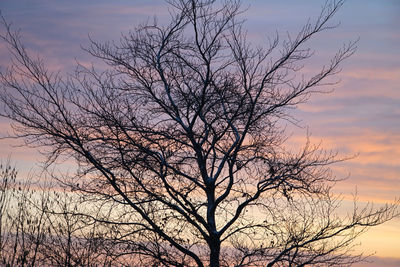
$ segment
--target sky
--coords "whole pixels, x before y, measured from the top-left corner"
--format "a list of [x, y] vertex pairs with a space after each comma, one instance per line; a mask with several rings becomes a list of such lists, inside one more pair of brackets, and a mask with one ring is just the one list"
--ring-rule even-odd
[[[311, 135], [311, 140], [317, 143], [321, 142], [323, 147], [337, 151], [340, 155], [357, 157], [332, 167], [336, 176], [349, 178], [335, 187], [335, 192], [343, 194], [345, 206], [349, 206], [353, 194], [357, 191], [359, 202], [386, 203], [400, 197], [400, 52], [398, 47], [400, 43], [400, 0], [348, 0], [333, 20], [332, 24], [341, 23], [336, 29], [322, 33], [309, 43], [315, 51], [315, 59], [305, 66], [303, 70], [306, 74], [319, 69], [344, 43], [359, 39], [357, 52], [342, 65], [342, 72], [337, 76], [340, 81], [333, 89], [333, 93], [314, 95], [307, 104], [302, 104], [293, 112], [293, 116], [300, 120], [299, 127], [288, 127], [291, 134], [290, 143], [295, 147], [304, 143], [307, 130]], [[103, 41], [117, 40], [122, 32], [127, 32], [141, 22], [156, 15], [161, 22], [167, 21], [168, 11], [163, 1], [127, 0], [106, 1], [74, 0], [65, 1], [43, 0], [0, 0], [0, 9], [3, 16], [21, 30], [23, 41], [30, 52], [42, 56], [50, 70], [67, 72], [72, 70], [76, 59], [85, 64], [93, 61], [81, 48], [88, 44], [88, 36], [96, 40]], [[243, 3], [248, 9], [244, 16], [249, 40], [257, 44], [261, 44], [277, 31], [283, 36], [287, 33], [294, 34], [306, 23], [308, 18], [317, 18], [324, 0], [300, 1], [264, 1], [248, 0]], [[356, 266], [400, 266], [400, 220], [396, 219], [370, 231], [360, 239], [361, 247], [367, 254], [374, 253], [375, 263], [366, 263]], [[15, 147], [22, 142], [8, 139], [0, 141], [0, 159], [12, 158], [21, 176], [27, 176], [29, 172], [36, 168], [41, 158], [37, 151], [23, 147]], [[9, 62], [9, 56], [4, 44], [0, 42], [0, 65], [3, 69]], [[0, 133], [4, 134], [9, 128], [9, 122], [1, 118], [0, 123]]]

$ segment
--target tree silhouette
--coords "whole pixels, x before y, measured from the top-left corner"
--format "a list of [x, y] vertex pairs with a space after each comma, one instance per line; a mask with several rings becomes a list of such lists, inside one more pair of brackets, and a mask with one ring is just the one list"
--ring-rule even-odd
[[[33, 192], [29, 187], [29, 183], [22, 181], [17, 181], [17, 172], [15, 168], [11, 167], [10, 162], [0, 163], [0, 206], [1, 210], [0, 219], [0, 266], [34, 266], [38, 262], [38, 258], [40, 258], [39, 247], [44, 241], [44, 221], [45, 213], [41, 210], [33, 209], [32, 201], [34, 201]], [[47, 201], [44, 196], [41, 200]]]
[[132, 263], [159, 266], [301, 266], [309, 264], [339, 266], [362, 260], [362, 256], [349, 256], [354, 239], [368, 227], [382, 223], [396, 216], [396, 206], [387, 205], [379, 209], [354, 207], [354, 212], [344, 219], [335, 213], [341, 201], [330, 193], [331, 188], [338, 179], [331, 174], [329, 165], [341, 160], [335, 153], [323, 150], [307, 141], [301, 150], [294, 152], [285, 149], [286, 137], [282, 121], [291, 120], [290, 109], [306, 101], [313, 92], [322, 91], [321, 86], [331, 83], [330, 77], [338, 73], [340, 63], [354, 53], [356, 46], [353, 42], [344, 45], [321, 70], [309, 77], [300, 76], [304, 60], [311, 58], [313, 54], [306, 42], [319, 33], [332, 28], [330, 21], [344, 1], [327, 2], [316, 20], [305, 25], [297, 35], [281, 40], [278, 35], [264, 48], [251, 46], [238, 16], [242, 13], [239, 1], [185, 0], [171, 0], [171, 21], [165, 25], [149, 22], [122, 36], [120, 43], [99, 43], [92, 40], [86, 51], [109, 66], [104, 72], [78, 64], [75, 74], [64, 77], [47, 69], [43, 61], [29, 56], [16, 32], [4, 21], [6, 32], [2, 36], [13, 56], [13, 65], [0, 76], [3, 87], [1, 97], [4, 107], [0, 115], [12, 120], [16, 136], [24, 139], [27, 145], [38, 147], [46, 154], [49, 165], [64, 157], [74, 158], [78, 166], [76, 175], [57, 178], [88, 203], [85, 210], [71, 211], [85, 217], [88, 223], [97, 222], [108, 228], [103, 237], [114, 248], [104, 255], [119, 260], [120, 265]]
[[16, 169], [11, 167], [9, 160], [4, 164], [0, 164], [0, 206], [1, 210], [0, 219], [0, 265], [8, 267], [15, 266], [114, 266], [120, 263], [107, 255], [106, 249], [119, 249], [113, 244], [102, 238], [104, 231], [108, 231], [106, 227], [101, 227], [100, 223], [87, 223], [86, 216], [79, 214], [78, 206], [84, 204], [77, 197], [64, 191], [48, 185], [44, 188], [38, 188], [37, 181], [33, 180], [25, 181], [18, 180]]

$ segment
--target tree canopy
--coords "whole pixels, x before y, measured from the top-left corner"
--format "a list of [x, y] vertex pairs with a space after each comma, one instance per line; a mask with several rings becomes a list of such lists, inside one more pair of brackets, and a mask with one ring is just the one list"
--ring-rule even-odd
[[101, 231], [107, 257], [128, 259], [135, 263], [174, 266], [302, 266], [310, 264], [325, 266], [345, 266], [362, 259], [361, 255], [349, 256], [354, 239], [368, 227], [382, 223], [397, 215], [396, 206], [387, 205], [379, 209], [355, 207], [353, 213], [344, 218], [335, 213], [341, 201], [331, 193], [331, 188], [339, 179], [332, 174], [328, 165], [341, 160], [334, 152], [326, 151], [306, 140], [304, 147], [294, 152], [286, 148], [287, 136], [282, 122], [292, 121], [291, 109], [308, 100], [312, 93], [324, 91], [324, 85], [332, 83], [331, 77], [339, 72], [340, 63], [353, 54], [356, 48], [356, 42], [345, 43], [325, 66], [311, 76], [301, 76], [304, 62], [314, 55], [306, 43], [319, 33], [334, 28], [330, 21], [344, 1], [328, 1], [314, 22], [308, 22], [296, 35], [282, 39], [278, 34], [264, 47], [255, 47], [247, 39], [240, 1], [186, 0], [170, 0], [171, 16], [169, 24], [159, 25], [156, 21], [143, 24], [121, 37], [120, 42], [99, 43], [91, 39], [86, 51], [107, 64], [108, 68], [102, 72], [93, 66], [78, 65], [75, 73], [64, 76], [47, 68], [45, 62], [28, 55], [19, 35], [4, 21], [6, 31], [1, 36], [10, 48], [14, 64], [0, 75], [2, 90], [0, 96], [3, 106], [0, 115], [11, 120], [17, 137], [23, 138], [28, 145], [37, 147], [46, 154], [49, 166], [59, 158], [75, 158], [78, 167], [75, 175], [56, 177], [60, 182], [74, 192], [87, 204], [86, 209], [67, 211], [82, 217], [86, 224], [99, 223], [109, 231]]

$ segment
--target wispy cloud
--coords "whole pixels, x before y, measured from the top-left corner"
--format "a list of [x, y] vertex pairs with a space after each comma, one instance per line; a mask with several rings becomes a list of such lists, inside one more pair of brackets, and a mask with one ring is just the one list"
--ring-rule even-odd
[[[312, 134], [311, 141], [315, 143], [322, 141], [322, 146], [328, 149], [338, 150], [342, 155], [358, 155], [355, 159], [333, 166], [334, 173], [341, 178], [350, 175], [348, 180], [337, 184], [337, 191], [351, 196], [357, 186], [361, 200], [383, 202], [399, 197], [400, 189], [400, 55], [398, 48], [400, 41], [399, 24], [400, 1], [393, 0], [383, 1], [354, 0], [347, 2], [334, 21], [343, 23], [341, 27], [323, 34], [310, 44], [316, 51], [317, 60], [303, 69], [307, 76], [318, 70], [321, 64], [330, 58], [343, 42], [360, 38], [358, 52], [345, 63], [343, 70], [338, 76], [341, 80], [333, 93], [313, 96], [309, 103], [299, 106], [293, 115], [302, 120], [301, 125], [308, 126]], [[75, 58], [87, 65], [93, 60], [81, 51], [80, 45], [85, 46], [88, 42], [88, 34], [100, 41], [118, 39], [121, 32], [126, 32], [139, 23], [158, 14], [161, 20], [169, 16], [168, 11], [162, 1], [133, 1], [123, 0], [111, 1], [62, 1], [42, 0], [38, 1], [20, 0], [0, 0], [0, 8], [4, 16], [22, 29], [23, 38], [32, 53], [39, 53], [44, 59], [49, 69], [55, 71], [70, 71], [75, 63]], [[321, 5], [311, 1], [298, 4], [284, 0], [283, 2], [259, 1], [251, 1], [251, 7], [246, 15], [249, 32], [248, 38], [259, 43], [266, 41], [265, 33], [274, 35], [277, 28], [284, 37], [286, 32], [295, 33], [308, 18], [317, 16]], [[6, 158], [10, 153], [21, 170], [32, 168], [39, 157], [35, 150], [15, 147], [16, 141], [2, 140], [0, 144], [0, 158]], [[306, 130], [296, 127], [290, 145], [298, 147], [305, 142]], [[396, 259], [373, 258], [377, 263], [355, 266], [400, 266], [400, 261]], [[388, 230], [393, 237], [389, 242], [393, 248], [399, 247], [400, 233], [398, 229], [392, 230]], [[0, 57], [2, 68], [9, 57], [4, 45], [0, 42]], [[379, 256], [391, 256], [400, 255], [388, 245], [384, 245], [389, 249], [377, 252]], [[372, 234], [366, 242], [376, 247], [375, 238], [379, 238], [379, 234]], [[4, 131], [8, 126], [8, 122], [0, 120], [0, 128]]]

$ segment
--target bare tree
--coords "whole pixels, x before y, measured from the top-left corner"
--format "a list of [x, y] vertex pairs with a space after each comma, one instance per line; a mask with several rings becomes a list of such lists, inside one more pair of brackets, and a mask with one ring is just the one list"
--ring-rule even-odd
[[[0, 252], [0, 264], [3, 266], [35, 266], [40, 258], [39, 247], [43, 244], [45, 237], [44, 231], [45, 219], [45, 212], [34, 207], [33, 202], [38, 201], [35, 196], [35, 192], [30, 187], [30, 183], [26, 181], [17, 180], [17, 172], [15, 168], [12, 168], [9, 161], [5, 164], [0, 166], [0, 177], [1, 181], [0, 196], [0, 205], [1, 209], [0, 222], [0, 239], [1, 243]], [[47, 201], [46, 194], [42, 194], [40, 200], [42, 203]]]
[[[111, 257], [104, 257], [104, 244], [106, 241], [102, 236], [102, 227], [96, 222], [87, 223], [87, 221], [79, 211], [79, 207], [82, 203], [80, 198], [63, 190], [56, 191], [52, 190], [48, 190], [47, 198], [43, 198], [38, 209], [42, 211], [45, 215], [46, 222], [44, 226], [45, 230], [45, 239], [40, 245], [39, 251], [41, 260], [37, 266], [113, 266]], [[116, 249], [109, 245], [107, 244], [109, 249]]]
[[340, 63], [354, 53], [356, 46], [353, 42], [344, 45], [320, 71], [309, 77], [300, 76], [303, 62], [314, 55], [306, 42], [319, 33], [332, 28], [330, 21], [344, 1], [327, 2], [316, 20], [305, 25], [298, 34], [281, 41], [278, 35], [264, 48], [254, 47], [249, 43], [238, 16], [243, 13], [237, 0], [216, 3], [212, 0], [171, 0], [171, 19], [169, 24], [147, 23], [122, 36], [120, 44], [92, 42], [86, 51], [110, 66], [104, 71], [78, 65], [75, 74], [63, 77], [48, 70], [42, 60], [29, 57], [17, 33], [4, 21], [6, 30], [2, 37], [11, 49], [14, 64], [0, 76], [3, 85], [1, 99], [4, 106], [1, 115], [12, 120], [16, 136], [24, 139], [27, 145], [39, 147], [51, 164], [64, 157], [75, 157], [78, 166], [76, 175], [59, 179], [89, 203], [83, 214], [87, 220], [105, 224], [109, 229], [103, 238], [119, 248], [108, 252], [104, 256], [118, 259], [121, 265], [131, 262], [156, 266], [301, 266], [310, 264], [344, 266], [363, 259], [359, 256], [349, 256], [354, 239], [368, 227], [382, 223], [397, 215], [396, 207], [389, 205], [376, 209], [369, 206], [362, 209], [356, 206], [346, 219], [335, 215], [340, 201], [329, 192], [338, 179], [331, 174], [329, 165], [341, 160], [335, 154], [308, 143], [297, 153], [285, 150], [286, 137], [281, 121], [292, 121], [290, 109], [307, 100], [311, 93], [321, 91], [321, 86], [332, 83], [331, 77], [338, 73]]
[[107, 249], [117, 249], [103, 237], [102, 232], [109, 230], [96, 222], [87, 223], [87, 219], [78, 213], [78, 207], [81, 199], [62, 190], [49, 187], [43, 188], [34, 185], [33, 181], [17, 181], [17, 171], [8, 164], [0, 165], [0, 206], [1, 210], [0, 219], [0, 266], [109, 266], [114, 266], [112, 257], [106, 257], [105, 243], [107, 243]]
[[3, 162], [0, 166], [0, 214], [0, 264], [6, 265], [8, 263], [14, 260], [15, 257], [10, 257], [9, 255], [5, 255], [7, 250], [11, 247], [7, 244], [15, 243], [11, 240], [11, 236], [8, 231], [15, 225], [14, 220], [10, 219], [9, 214], [9, 209], [12, 198], [11, 190], [16, 178], [16, 170], [9, 165], [9, 163], [3, 164]]

